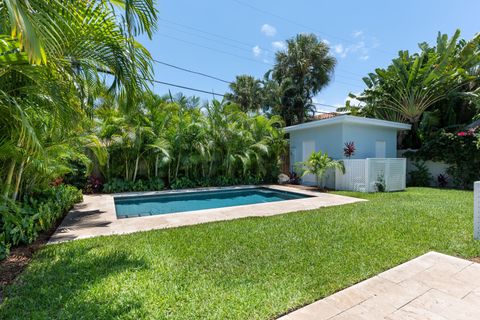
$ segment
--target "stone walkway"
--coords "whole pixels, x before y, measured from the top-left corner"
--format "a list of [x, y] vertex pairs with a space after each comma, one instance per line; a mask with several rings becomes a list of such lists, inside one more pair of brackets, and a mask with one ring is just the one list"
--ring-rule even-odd
[[[117, 219], [114, 201], [114, 195], [86, 195], [83, 202], [77, 205], [67, 215], [50, 239], [49, 243], [53, 243], [92, 237], [127, 233], [191, 225], [209, 222], [229, 220], [247, 217], [254, 217], [269, 216], [291, 212], [316, 209], [322, 207], [347, 204], [366, 200], [332, 194], [296, 189], [284, 186], [267, 185], [268, 188], [305, 194], [312, 197], [293, 200], [246, 205], [194, 211], [150, 216]], [[253, 186], [244, 186], [240, 187], [193, 189], [177, 191], [169, 191], [133, 193], [127, 195], [155, 195], [177, 193], [186, 193], [204, 190], [250, 188]], [[125, 196], [125, 193], [118, 196]]]
[[284, 320], [328, 319], [333, 320], [373, 320], [377, 319], [398, 320], [480, 320], [480, 264], [434, 252], [430, 252], [378, 275], [293, 312], [279, 319]]

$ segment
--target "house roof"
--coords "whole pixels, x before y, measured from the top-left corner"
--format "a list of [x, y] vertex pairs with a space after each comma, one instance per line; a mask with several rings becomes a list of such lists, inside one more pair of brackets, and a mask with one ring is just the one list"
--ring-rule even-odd
[[314, 116], [314, 119], [317, 120], [322, 120], [332, 118], [338, 116], [342, 115], [341, 114], [336, 112], [330, 112], [326, 113], [321, 113], [317, 115]]
[[389, 121], [370, 118], [359, 117], [355, 116], [346, 115], [342, 115], [326, 119], [314, 121], [292, 126], [286, 127], [285, 130], [287, 133], [306, 129], [315, 128], [329, 125], [340, 124], [348, 124], [348, 123], [389, 128], [400, 130], [411, 130], [411, 125], [403, 123]]

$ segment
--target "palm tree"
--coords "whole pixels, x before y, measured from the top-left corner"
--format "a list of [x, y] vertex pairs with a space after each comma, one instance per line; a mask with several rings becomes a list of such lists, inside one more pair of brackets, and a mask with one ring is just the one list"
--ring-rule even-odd
[[[3, 194], [8, 196], [12, 191], [14, 175], [32, 177], [24, 174], [26, 162], [42, 154], [48, 157], [43, 139], [37, 136], [45, 125], [78, 129], [76, 125], [86, 115], [101, 87], [100, 74], [106, 74], [110, 80], [109, 90], [126, 97], [131, 102], [137, 97], [138, 93], [147, 89], [148, 80], [152, 76], [150, 54], [134, 40], [134, 36], [144, 32], [150, 35], [155, 28], [156, 14], [152, 0], [96, 1], [86, 1], [0, 0], [0, 42], [0, 105], [2, 109], [2, 121], [6, 124], [0, 134], [0, 148], [11, 150], [10, 156], [0, 161], [1, 167], [8, 167], [0, 172], [0, 178], [5, 181]], [[44, 117], [43, 121], [35, 121], [36, 115]], [[18, 187], [16, 185], [12, 193], [16, 196]]]
[[225, 95], [226, 99], [230, 101], [235, 103], [241, 107], [242, 111], [246, 112], [250, 111], [259, 112], [262, 107], [263, 102], [261, 81], [251, 76], [247, 75], [241, 75], [237, 76], [235, 82], [231, 83], [229, 86], [232, 92]]
[[339, 161], [331, 159], [328, 155], [328, 153], [322, 153], [322, 151], [317, 152], [312, 152], [308, 160], [304, 162], [300, 162], [298, 165], [302, 167], [303, 171], [301, 178], [308, 174], [313, 174], [316, 178], [316, 183], [317, 187], [321, 188], [321, 183], [326, 172], [330, 169], [336, 169], [340, 170], [344, 175], [345, 171], [345, 167], [343, 161]]
[[276, 62], [272, 70], [272, 79], [279, 83], [283, 90], [283, 96], [282, 100], [283, 108], [291, 109], [295, 119], [285, 119], [287, 125], [297, 122], [302, 124], [312, 108], [312, 97], [319, 93], [321, 89], [329, 83], [335, 67], [336, 61], [334, 57], [330, 55], [328, 45], [324, 42], [320, 41], [314, 34], [299, 34], [295, 38], [287, 40], [287, 49], [276, 53]]

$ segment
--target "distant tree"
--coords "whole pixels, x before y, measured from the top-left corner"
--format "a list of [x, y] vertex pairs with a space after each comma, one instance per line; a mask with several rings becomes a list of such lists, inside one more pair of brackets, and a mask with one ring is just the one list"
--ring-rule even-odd
[[282, 116], [287, 125], [298, 123], [303, 123], [310, 113], [314, 112], [314, 106], [312, 103], [312, 97], [319, 93], [329, 82], [333, 73], [336, 62], [335, 58], [330, 54], [328, 45], [324, 42], [320, 41], [314, 34], [299, 34], [294, 38], [287, 40], [287, 46], [286, 50], [277, 52], [275, 64], [271, 72], [267, 73], [267, 80], [276, 82], [276, 86], [270, 85], [264, 85], [267, 87], [275, 87], [281, 95], [280, 103], [274, 103], [273, 112]]
[[231, 102], [236, 103], [244, 112], [253, 111], [258, 111], [261, 109], [263, 100], [262, 85], [261, 81], [249, 75], [240, 75], [236, 77], [235, 82], [231, 83], [229, 87], [233, 93], [226, 93], [226, 99]]

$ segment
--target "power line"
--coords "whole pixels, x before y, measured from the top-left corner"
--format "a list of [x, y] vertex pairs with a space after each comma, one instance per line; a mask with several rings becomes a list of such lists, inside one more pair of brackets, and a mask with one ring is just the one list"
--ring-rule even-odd
[[145, 80], [151, 81], [155, 83], [161, 84], [165, 85], [179, 88], [192, 91], [208, 94], [212, 94], [218, 96], [225, 97], [225, 95], [221, 94], [214, 93], [212, 90], [212, 92], [200, 89], [198, 89], [186, 86], [174, 84], [173, 83], [165, 82], [154, 79], [147, 79]]
[[242, 59], [265, 65], [270, 65], [272, 64], [260, 61], [259, 61], [246, 57], [238, 55], [235, 54], [230, 52], [221, 50], [207, 46], [206, 46], [192, 42], [178, 38], [169, 35], [163, 34], [158, 34], [161, 36], [185, 43], [195, 46], [207, 49], [216, 52], [236, 57]]
[[222, 82], [229, 84], [232, 84], [232, 82], [213, 76], [200, 72], [177, 66], [167, 63], [154, 59], [153, 60], [154, 62], [173, 68], [186, 72], [190, 72], [189, 73], [195, 74], [209, 78]]
[[[231, 38], [227, 37], [197, 28], [165, 19], [161, 18], [162, 21], [172, 24], [201, 33], [203, 33], [215, 37], [237, 43], [241, 44], [248, 47], [248, 48], [252, 48], [259, 45], [253, 45], [255, 44], [248, 43]], [[339, 68], [336, 68], [336, 70], [345, 73], [353, 75], [359, 77], [365, 77], [363, 75]], [[228, 44], [223, 41], [223, 44], [239, 49], [251, 52], [249, 50]], [[172, 29], [183, 33], [192, 35], [197, 36], [197, 35], [176, 29], [169, 26]], [[268, 54], [272, 54], [274, 53], [260, 46], [260, 49]], [[201, 38], [207, 39], [211, 41], [217, 41], [206, 37]], [[185, 40], [176, 38], [183, 42], [188, 42]], [[264, 63], [268, 65], [272, 65], [272, 63]], [[341, 77], [347, 78], [345, 75]], [[215, 48], [209, 48], [212, 50]], [[351, 79], [354, 80], [359, 80], [357, 79]], [[193, 44], [196, 45], [198, 44]], [[260, 61], [255, 61], [258, 62]]]
[[253, 47], [254, 45], [235, 39], [231, 38], [221, 35], [217, 34], [194, 27], [183, 24], [176, 22], [171, 21], [166, 19], [160, 18], [159, 20], [172, 24], [188, 29], [213, 36], [222, 39], [237, 43], [249, 47]]
[[[220, 44], [231, 47], [233, 48], [251, 53], [251, 49], [253, 46], [248, 49], [247, 48], [236, 45], [223, 41], [202, 35], [197, 34], [190, 32], [178, 29], [170, 26], [166, 26], [166, 27], [178, 32], [199, 38], [205, 39], [209, 41], [215, 42], [216, 44]], [[266, 52], [268, 51], [262, 48], [261, 49]]]
[[[355, 42], [351, 40], [341, 37], [336, 36], [313, 28], [305, 25], [293, 20], [268, 11], [254, 6], [250, 4], [243, 1], [237, 0], [231, 0], [235, 2], [237, 2], [236, 3], [249, 8], [255, 11], [260, 12], [264, 14], [272, 16], [276, 18], [287, 22], [291, 24], [296, 25], [302, 28], [305, 28], [318, 33], [323, 34], [331, 38], [336, 38], [336, 39], [355, 44]], [[392, 55], [388, 52], [377, 48], [370, 48], [372, 49], [381, 52], [385, 54]]]

